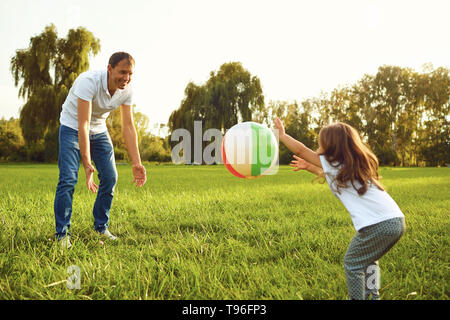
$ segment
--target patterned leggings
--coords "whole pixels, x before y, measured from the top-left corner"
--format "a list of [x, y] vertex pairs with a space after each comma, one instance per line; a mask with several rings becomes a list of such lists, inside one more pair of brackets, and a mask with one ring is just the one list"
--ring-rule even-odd
[[371, 293], [373, 300], [379, 300], [380, 272], [378, 265], [378, 259], [388, 252], [401, 237], [404, 233], [406, 229], [404, 218], [394, 218], [372, 225], [368, 226], [359, 230], [353, 238], [344, 257], [344, 264], [347, 280], [349, 299], [364, 300], [368, 300]]

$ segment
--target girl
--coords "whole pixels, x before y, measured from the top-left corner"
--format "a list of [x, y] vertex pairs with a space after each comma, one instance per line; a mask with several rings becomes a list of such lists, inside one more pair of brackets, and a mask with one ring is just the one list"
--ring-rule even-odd
[[347, 281], [349, 299], [368, 299], [371, 293], [374, 300], [379, 299], [379, 274], [378, 259], [388, 252], [405, 232], [405, 223], [404, 216], [396, 203], [387, 193], [379, 181], [378, 170], [378, 161], [376, 157], [362, 141], [358, 133], [354, 128], [347, 124], [339, 122], [323, 127], [319, 133], [319, 149], [315, 152], [285, 133], [284, 127], [280, 119], [276, 118], [274, 123], [279, 132], [279, 139], [295, 154], [291, 166], [296, 167], [295, 171], [304, 169], [318, 175], [324, 175], [331, 191], [343, 204], [349, 212], [354, 226], [357, 231], [350, 244], [344, 258], [344, 264]]

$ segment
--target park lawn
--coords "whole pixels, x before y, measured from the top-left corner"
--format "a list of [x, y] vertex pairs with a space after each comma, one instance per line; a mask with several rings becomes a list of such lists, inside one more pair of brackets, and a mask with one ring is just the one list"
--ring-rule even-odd
[[[331, 193], [326, 184], [312, 183], [313, 176], [306, 172], [293, 172], [289, 166], [280, 166], [278, 174], [250, 180], [233, 177], [222, 165], [203, 166], [147, 165], [148, 183], [142, 188], [133, 187], [130, 165], [118, 165], [119, 179], [110, 216], [110, 230], [120, 238], [117, 242], [101, 242], [93, 230], [92, 207], [96, 196], [87, 191], [83, 172], [79, 173], [79, 182], [75, 190], [71, 232], [73, 247], [63, 253], [53, 239], [54, 229], [53, 201], [58, 177], [57, 164], [0, 164], [0, 299], [260, 299], [347, 299], [343, 257], [348, 245], [355, 232], [348, 213], [342, 205]], [[449, 299], [449, 246], [450, 168], [380, 168], [383, 182], [406, 216], [407, 232], [395, 247], [381, 260], [381, 299]], [[79, 272], [79, 289], [68, 289], [74, 266]]]

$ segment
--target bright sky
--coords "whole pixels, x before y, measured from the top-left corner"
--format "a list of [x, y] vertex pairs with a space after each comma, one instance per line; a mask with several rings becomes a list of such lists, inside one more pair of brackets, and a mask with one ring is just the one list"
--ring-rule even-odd
[[41, 33], [50, 22], [56, 25], [59, 37], [65, 37], [69, 29], [84, 26], [101, 40], [101, 52], [91, 60], [91, 69], [105, 69], [110, 55], [117, 51], [128, 51], [136, 60], [135, 74], [133, 81], [137, 110], [146, 114], [152, 126], [156, 123], [167, 123], [170, 113], [178, 108], [184, 96], [184, 89], [190, 80], [200, 85], [206, 82], [211, 71], [216, 71], [225, 62], [240, 61], [251, 74], [260, 78], [267, 105], [270, 100], [298, 101], [319, 95], [321, 90], [328, 92], [340, 85], [356, 83], [364, 74], [375, 74], [379, 66], [386, 64], [413, 68], [421, 72], [423, 63], [432, 63], [434, 67], [450, 67], [450, 18], [450, 1], [446, 0], [307, 0], [160, 0], [156, 1], [138, 0], [121, 1], [77, 0], [0, 0], [0, 37], [2, 41], [0, 56], [0, 90], [3, 100], [0, 104], [0, 118], [18, 117], [22, 102], [17, 98], [18, 88], [14, 87], [14, 82], [10, 70], [10, 60], [17, 49], [28, 47], [30, 38]]

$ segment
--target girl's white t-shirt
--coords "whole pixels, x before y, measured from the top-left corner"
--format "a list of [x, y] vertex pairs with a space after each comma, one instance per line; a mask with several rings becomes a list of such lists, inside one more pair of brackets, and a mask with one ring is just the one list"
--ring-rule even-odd
[[132, 89], [129, 84], [125, 89], [117, 89], [112, 97], [109, 95], [107, 84], [107, 70], [101, 70], [87, 71], [80, 74], [74, 82], [62, 107], [62, 111], [60, 117], [60, 123], [73, 129], [78, 131], [78, 98], [88, 101], [92, 103], [92, 110], [90, 124], [90, 134], [95, 134], [102, 133], [107, 131], [106, 120], [110, 112], [122, 105], [132, 105]]
[[[388, 193], [377, 188], [375, 184], [369, 183], [368, 189], [365, 194], [360, 196], [349, 181], [346, 188], [340, 187], [338, 193], [337, 189], [336, 178], [341, 166], [332, 166], [337, 163], [330, 164], [323, 155], [319, 155], [320, 159], [327, 182], [331, 191], [343, 204], [350, 214], [354, 227], [358, 231], [367, 226], [372, 225], [390, 219], [398, 217], [404, 217], [404, 215], [395, 201], [390, 197]], [[357, 188], [361, 186], [358, 182], [353, 182]]]

